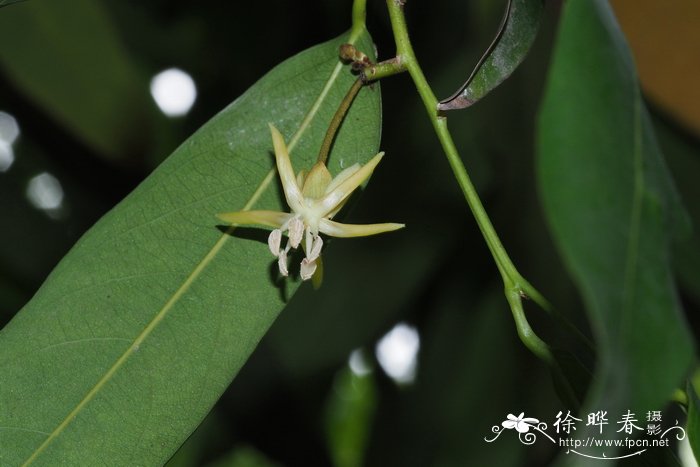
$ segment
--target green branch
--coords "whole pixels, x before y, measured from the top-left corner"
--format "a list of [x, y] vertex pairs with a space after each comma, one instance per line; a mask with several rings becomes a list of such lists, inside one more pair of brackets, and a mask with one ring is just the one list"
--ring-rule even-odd
[[408, 71], [424, 104], [426, 111], [433, 126], [457, 181], [494, 259], [504, 283], [506, 296], [514, 317], [519, 336], [525, 345], [538, 357], [550, 364], [554, 363], [550, 348], [534, 332], [528, 324], [522, 305], [522, 298], [527, 297], [531, 298], [545, 310], [550, 310], [550, 305], [542, 295], [520, 275], [505, 250], [483, 206], [457, 150], [447, 126], [447, 119], [437, 111], [438, 102], [421, 69], [410, 42], [403, 9], [404, 0], [387, 0], [387, 4], [396, 45], [396, 58], [370, 67], [364, 72], [367, 79], [375, 79], [404, 71]]
[[366, 20], [366, 4], [367, 0], [354, 0], [352, 10], [352, 25], [350, 37], [354, 37], [359, 36], [365, 28]]

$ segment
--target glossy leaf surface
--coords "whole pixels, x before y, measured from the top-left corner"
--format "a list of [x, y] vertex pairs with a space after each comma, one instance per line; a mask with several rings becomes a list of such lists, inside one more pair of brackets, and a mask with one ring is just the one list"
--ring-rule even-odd
[[[279, 65], [182, 144], [151, 176], [80, 239], [33, 298], [0, 334], [0, 465], [102, 465], [107, 457], [113, 465], [162, 465], [196, 427], [239, 370], [298, 285], [292, 280], [280, 280], [266, 242], [266, 231], [239, 228], [231, 234], [217, 222], [216, 213], [249, 208], [286, 210], [276, 177], [268, 122], [272, 123], [286, 136], [295, 170], [311, 167], [332, 115], [355, 78], [336, 58], [339, 44], [353, 40], [366, 50], [372, 50], [370, 37], [363, 32], [350, 37], [346, 35], [306, 51]], [[329, 159], [329, 170], [334, 174], [356, 162], [365, 164], [378, 150], [380, 130], [380, 106], [379, 87], [362, 89], [341, 128]]]
[[469, 107], [484, 97], [509, 77], [525, 58], [537, 34], [542, 13], [543, 5], [542, 0], [509, 0], [504, 17], [496, 37], [476, 66], [467, 80], [457, 92], [448, 98], [441, 101], [438, 106], [438, 110], [454, 110]]
[[566, 4], [560, 28], [539, 123], [538, 165], [541, 194], [549, 223], [560, 253], [582, 296], [597, 341], [598, 359], [594, 382], [587, 396], [586, 409], [608, 411], [614, 418], [626, 411], [662, 410], [674, 390], [680, 384], [691, 362], [692, 346], [671, 274], [669, 244], [672, 234], [683, 225], [684, 215], [655, 139], [640, 93], [634, 66], [626, 44], [606, 1], [572, 0]]

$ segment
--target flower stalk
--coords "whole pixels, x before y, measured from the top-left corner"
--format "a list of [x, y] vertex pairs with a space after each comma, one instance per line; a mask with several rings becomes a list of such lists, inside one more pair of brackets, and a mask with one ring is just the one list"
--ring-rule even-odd
[[405, 0], [386, 0], [396, 46], [396, 54], [394, 58], [368, 67], [363, 72], [367, 80], [377, 79], [408, 71], [420, 96], [449, 164], [490, 251], [504, 283], [506, 297], [513, 314], [518, 333], [523, 343], [539, 358], [551, 365], [555, 362], [549, 346], [536, 335], [527, 322], [522, 303], [523, 298], [530, 298], [545, 310], [550, 311], [551, 307], [545, 298], [518, 272], [502, 244], [487, 214], [457, 150], [447, 125], [447, 118], [438, 111], [438, 101], [424, 75], [411, 45], [403, 9]]
[[355, 98], [364, 84], [361, 78], [358, 78], [353, 84], [340, 104], [330, 123], [319, 151], [317, 162], [324, 164], [326, 163], [332, 144], [346, 114]]

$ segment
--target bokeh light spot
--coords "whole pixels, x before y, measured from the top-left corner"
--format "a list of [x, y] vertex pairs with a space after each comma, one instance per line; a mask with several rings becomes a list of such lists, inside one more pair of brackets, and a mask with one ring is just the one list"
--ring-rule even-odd
[[348, 361], [348, 365], [353, 374], [357, 376], [364, 376], [371, 373], [372, 369], [368, 362], [366, 357], [362, 349], [357, 349], [352, 351], [349, 357]]
[[63, 205], [64, 193], [63, 189], [57, 178], [47, 172], [44, 172], [30, 179], [27, 186], [26, 195], [30, 202], [35, 208], [46, 211], [51, 211], [58, 210]]
[[14, 117], [6, 112], [0, 111], [0, 172], [7, 172], [14, 162], [15, 158], [12, 145], [18, 137], [20, 132], [18, 123]]
[[174, 68], [170, 68], [155, 75], [151, 81], [150, 87], [151, 95], [160, 109], [166, 116], [173, 117], [183, 116], [188, 113], [195, 101], [197, 96], [197, 91], [194, 81], [190, 75], [180, 69]]
[[398, 383], [405, 384], [413, 382], [416, 376], [417, 358], [420, 345], [420, 338], [417, 330], [413, 327], [405, 323], [399, 323], [380, 339], [376, 347], [376, 356], [383, 370], [393, 379]]

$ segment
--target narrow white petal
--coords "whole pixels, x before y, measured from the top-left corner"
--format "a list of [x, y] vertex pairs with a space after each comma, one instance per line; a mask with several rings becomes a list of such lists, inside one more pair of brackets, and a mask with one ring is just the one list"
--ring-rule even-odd
[[271, 124], [269, 124], [272, 136], [276, 162], [277, 169], [284, 189], [285, 197], [289, 206], [295, 211], [300, 211], [303, 205], [303, 196], [301, 190], [298, 185], [289, 156], [288, 149], [280, 132]]
[[300, 219], [295, 217], [296, 218], [291, 219], [288, 225], [288, 230], [289, 242], [292, 248], [296, 249], [299, 245], [302, 239], [304, 231], [304, 223]]
[[325, 217], [329, 213], [337, 209], [338, 205], [342, 202], [361, 184], [369, 177], [385, 153], [381, 152], [376, 156], [328, 193], [318, 202], [321, 207], [321, 215]]
[[255, 224], [278, 228], [282, 226], [290, 217], [289, 213], [274, 211], [252, 210], [250, 211], [242, 211], [223, 213], [217, 214], [217, 217], [221, 220], [227, 223], [237, 225], [248, 225]]
[[327, 235], [337, 237], [353, 237], [368, 236], [396, 230], [403, 228], [405, 224], [392, 223], [370, 224], [361, 225], [353, 224], [346, 224], [333, 221], [326, 219], [321, 219], [319, 226], [319, 231]]
[[278, 258], [278, 265], [280, 273], [282, 276], [287, 277], [288, 275], [287, 260], [287, 256], [286, 251], [280, 254]]
[[308, 280], [312, 278], [317, 268], [316, 261], [309, 261], [308, 258], [304, 258], [301, 263], [300, 271], [300, 275], [303, 280]]
[[274, 256], [278, 257], [280, 253], [280, 247], [281, 243], [282, 233], [280, 229], [274, 229], [270, 234], [268, 238], [268, 245], [270, 250]]
[[327, 187], [325, 191], [326, 194], [331, 192], [350, 177], [360, 170], [361, 166], [359, 163], [356, 163], [351, 166], [343, 170], [335, 176]]

